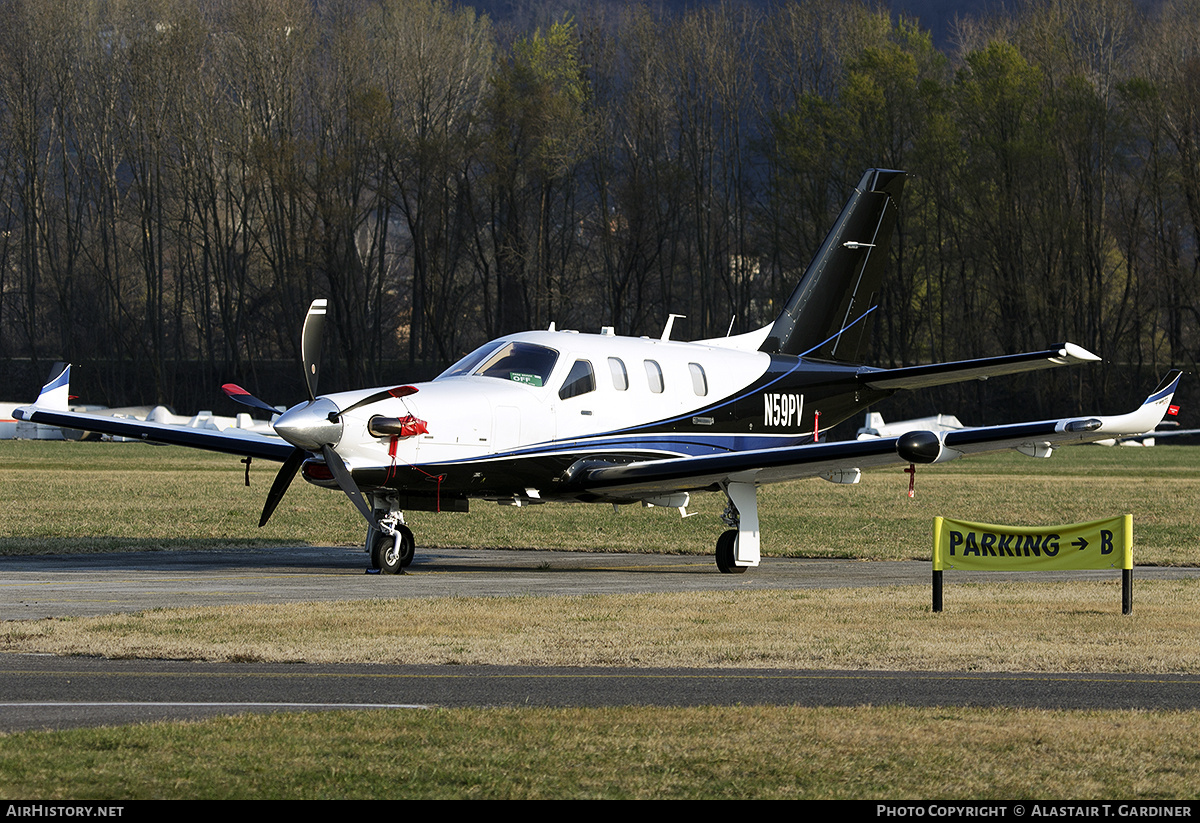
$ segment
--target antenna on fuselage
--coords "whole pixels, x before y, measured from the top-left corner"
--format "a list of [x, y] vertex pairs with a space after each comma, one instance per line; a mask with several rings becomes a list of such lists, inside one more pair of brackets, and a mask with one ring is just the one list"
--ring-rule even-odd
[[736, 321], [736, 314], [731, 317], [730, 323], [727, 329], [726, 337], [731, 336], [733, 326]]
[[674, 322], [675, 318], [686, 318], [686, 315], [677, 314], [671, 313], [668, 317], [665, 327], [660, 338], [661, 341], [669, 341]]

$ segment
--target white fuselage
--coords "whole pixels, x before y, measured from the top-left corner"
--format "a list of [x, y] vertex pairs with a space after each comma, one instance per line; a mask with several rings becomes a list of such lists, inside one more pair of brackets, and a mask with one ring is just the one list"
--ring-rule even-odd
[[[550, 350], [558, 356], [544, 377], [517, 372], [485, 376], [480, 367], [452, 376], [449, 371], [431, 382], [416, 384], [417, 392], [401, 399], [390, 398], [343, 415], [343, 430], [337, 448], [351, 469], [395, 463], [422, 464], [481, 460], [531, 449], [571, 449], [621, 440], [623, 431], [655, 422], [680, 418], [733, 396], [763, 376], [772, 359], [766, 354], [714, 345], [715, 341], [692, 343], [558, 331], [518, 333], [487, 344], [497, 350], [509, 344], [526, 344]], [[412, 416], [425, 422], [429, 432], [402, 438], [373, 437], [367, 430], [369, 420], [376, 416], [392, 417]], [[340, 407], [347, 407], [376, 390], [371, 389], [329, 396]], [[687, 454], [689, 446], [664, 437], [658, 447], [663, 455]], [[591, 383], [584, 379], [573, 396], [564, 387], [590, 368]]]

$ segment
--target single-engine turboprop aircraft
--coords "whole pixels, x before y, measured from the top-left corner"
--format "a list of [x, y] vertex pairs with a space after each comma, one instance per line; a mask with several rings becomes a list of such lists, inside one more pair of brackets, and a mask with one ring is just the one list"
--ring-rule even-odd
[[[414, 558], [414, 535], [404, 524], [404, 510], [465, 511], [471, 498], [516, 505], [554, 501], [687, 507], [691, 491], [723, 491], [729, 502], [722, 518], [729, 527], [716, 541], [717, 567], [728, 574], [759, 565], [760, 541], [755, 490], [763, 484], [816, 476], [838, 483], [856, 483], [863, 468], [941, 462], [967, 454], [1013, 449], [1032, 456], [1048, 456], [1055, 446], [1153, 430], [1167, 409], [1181, 373], [1173, 370], [1136, 411], [1120, 416], [1092, 416], [950, 431], [919, 431], [864, 441], [819, 442], [819, 433], [897, 391], [1099, 360], [1096, 356], [1068, 342], [1037, 352], [895, 369], [872, 368], [856, 362], [875, 303], [905, 175], [897, 170], [867, 170], [776, 321], [752, 333], [690, 342], [670, 340], [671, 321], [658, 339], [550, 330], [513, 334], [485, 344], [427, 383], [318, 395], [319, 357], [327, 301], [314, 301], [305, 322], [301, 346], [309, 397], [274, 420], [274, 430], [286, 443], [233, 431], [201, 431], [66, 412], [67, 372], [46, 386], [34, 405], [18, 412], [24, 419], [283, 462], [265, 502], [260, 525], [267, 522], [298, 470], [309, 483], [344, 491], [368, 523], [366, 547], [372, 567], [396, 574]], [[231, 383], [223, 388], [234, 400], [270, 412], [276, 409]]]

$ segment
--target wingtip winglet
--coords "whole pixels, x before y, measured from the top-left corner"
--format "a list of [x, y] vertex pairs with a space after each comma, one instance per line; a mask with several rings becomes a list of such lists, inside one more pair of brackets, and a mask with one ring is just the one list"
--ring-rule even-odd
[[1145, 400], [1139, 408], [1129, 414], [1113, 418], [1104, 427], [1104, 431], [1114, 431], [1125, 434], [1139, 434], [1152, 431], [1165, 418], [1182, 374], [1182, 370], [1172, 369], [1163, 379], [1158, 386]]
[[1075, 418], [1059, 423], [1059, 430], [1084, 433], [1083, 442], [1098, 440], [1114, 435], [1137, 435], [1153, 431], [1166, 415], [1182, 374], [1181, 370], [1171, 370], [1139, 406], [1129, 413], [1113, 416], [1099, 416], [1092, 418]]
[[1153, 410], [1154, 424], [1144, 429], [1151, 432], [1166, 416], [1170, 408], [1171, 401], [1183, 374], [1182, 370], [1172, 369], [1164, 378], [1158, 387], [1147, 398], [1142, 407], [1147, 410]]
[[1150, 405], [1165, 400], [1169, 401], [1175, 392], [1183, 373], [1181, 369], [1173, 369], [1165, 376], [1159, 385], [1147, 398], [1144, 405]]
[[57, 375], [53, 377], [43, 386], [39, 395], [32, 405], [38, 409], [61, 411], [68, 411], [70, 398], [69, 391], [71, 365], [67, 363]]

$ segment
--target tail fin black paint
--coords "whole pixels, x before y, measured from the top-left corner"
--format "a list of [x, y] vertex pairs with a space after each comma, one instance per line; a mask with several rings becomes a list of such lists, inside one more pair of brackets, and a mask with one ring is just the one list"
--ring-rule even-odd
[[864, 175], [761, 346], [760, 351], [845, 361], [855, 361], [867, 336], [868, 314], [875, 306], [906, 173], [901, 171], [870, 169]]

